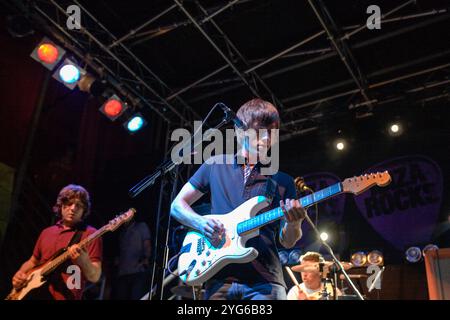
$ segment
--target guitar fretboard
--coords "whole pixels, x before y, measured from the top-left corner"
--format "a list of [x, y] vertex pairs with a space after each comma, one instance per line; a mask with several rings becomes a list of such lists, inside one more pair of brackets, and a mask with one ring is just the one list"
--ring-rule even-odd
[[[271, 210], [264, 213], [258, 215], [252, 218], [242, 222], [237, 225], [237, 230], [239, 235], [248, 232], [255, 230], [265, 225], [273, 222], [277, 220], [282, 218], [284, 214], [280, 207]], [[330, 197], [342, 192], [342, 187], [341, 183], [337, 183], [314, 193], [303, 197], [299, 199], [301, 205], [305, 208], [309, 207]]]

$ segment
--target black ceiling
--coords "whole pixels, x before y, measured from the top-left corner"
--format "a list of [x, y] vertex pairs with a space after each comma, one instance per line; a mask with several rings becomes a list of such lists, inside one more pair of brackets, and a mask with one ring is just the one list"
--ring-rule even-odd
[[[256, 94], [275, 102], [281, 110], [284, 123], [283, 134], [299, 132], [303, 129], [334, 123], [340, 119], [351, 119], [380, 112], [394, 105], [448, 101], [450, 41], [450, 15], [448, 11], [450, 1], [437, 0], [397, 1], [378, 0], [374, 1], [357, 0], [347, 1], [326, 0], [302, 1], [297, 0], [185, 1], [108, 1], [84, 1], [77, 2], [84, 7], [82, 14], [82, 25], [106, 45], [112, 44], [111, 37], [98, 28], [99, 22], [113, 35], [119, 39], [134, 30], [138, 31], [123, 40], [122, 44], [134, 54], [158, 77], [168, 86], [163, 88], [155, 79], [144, 78], [159, 96], [149, 100], [155, 107], [170, 113], [164, 105], [163, 99], [185, 116], [183, 109], [190, 108], [200, 117], [204, 117], [216, 102], [223, 101], [235, 110], [244, 102]], [[369, 16], [366, 12], [368, 5], [378, 4], [384, 17], [379, 30], [370, 30], [365, 27], [345, 40], [344, 35], [365, 24]], [[64, 15], [56, 9], [53, 1], [35, 1], [29, 10], [42, 18], [36, 7], [47, 13], [50, 19], [42, 19], [55, 29], [50, 20], [58, 21], [64, 26]], [[101, 47], [91, 42], [82, 46], [75, 45], [85, 56], [89, 54], [111, 64], [113, 60]], [[272, 60], [268, 59], [312, 36], [316, 38]], [[202, 81], [198, 81], [222, 67], [222, 71]], [[68, 1], [57, 1], [62, 8], [74, 2]], [[85, 36], [82, 32], [72, 32], [75, 39]], [[187, 89], [174, 99], [173, 94], [182, 89]], [[141, 29], [139, 27], [154, 18], [153, 22]], [[249, 70], [262, 62], [266, 62], [254, 71]], [[339, 51], [332, 44], [330, 36], [336, 41]], [[186, 12], [199, 24], [197, 28]], [[214, 13], [214, 18], [201, 21]], [[125, 59], [122, 52], [115, 52]], [[167, 9], [167, 13], [155, 18]]]

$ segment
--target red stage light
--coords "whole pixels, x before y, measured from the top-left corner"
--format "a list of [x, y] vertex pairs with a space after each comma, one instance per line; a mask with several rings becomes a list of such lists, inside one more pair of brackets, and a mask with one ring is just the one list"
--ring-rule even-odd
[[37, 51], [37, 54], [40, 60], [48, 64], [52, 64], [56, 62], [58, 60], [59, 52], [56, 46], [53, 45], [49, 43], [44, 43], [39, 46], [39, 47]]
[[109, 117], [114, 118], [119, 115], [122, 111], [123, 110], [123, 106], [121, 102], [117, 100], [113, 99], [112, 99], [105, 103], [104, 110], [105, 114]]
[[100, 107], [100, 111], [112, 121], [113, 121], [121, 116], [125, 111], [128, 107], [127, 104], [122, 101], [117, 95], [114, 94]]
[[49, 70], [53, 70], [58, 64], [62, 59], [66, 51], [61, 47], [56, 44], [48, 38], [44, 37], [34, 49], [30, 55], [32, 58], [40, 63]]

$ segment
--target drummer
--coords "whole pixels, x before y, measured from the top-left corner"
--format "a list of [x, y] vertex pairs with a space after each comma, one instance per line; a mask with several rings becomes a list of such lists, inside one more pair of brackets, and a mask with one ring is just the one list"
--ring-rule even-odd
[[[301, 272], [302, 283], [293, 287], [288, 291], [287, 298], [289, 300], [317, 300], [321, 299], [321, 295], [323, 287], [321, 279], [321, 274], [318, 270], [316, 271]], [[316, 252], [308, 252], [300, 257], [300, 262], [302, 266], [306, 266], [310, 265], [311, 267], [316, 266], [320, 263], [324, 263], [325, 261], [321, 254]], [[328, 294], [333, 295], [333, 288], [328, 282], [326, 286]], [[341, 293], [337, 287], [336, 289], [337, 295], [341, 295]]]

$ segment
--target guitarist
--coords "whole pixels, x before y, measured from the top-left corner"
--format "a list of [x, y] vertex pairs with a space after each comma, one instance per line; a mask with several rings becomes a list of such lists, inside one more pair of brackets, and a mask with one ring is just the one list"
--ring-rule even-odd
[[173, 217], [181, 223], [200, 232], [213, 241], [220, 241], [224, 231], [224, 225], [215, 219], [198, 215], [190, 206], [209, 190], [211, 198], [211, 214], [225, 214], [231, 211], [252, 197], [260, 195], [269, 196], [272, 200], [271, 205], [263, 211], [281, 206], [285, 216], [282, 220], [261, 227], [259, 236], [250, 239], [246, 245], [256, 248], [260, 255], [250, 263], [227, 265], [205, 284], [205, 299], [253, 300], [286, 300], [286, 287], [277, 251], [277, 238], [283, 247], [291, 248], [301, 237], [301, 223], [304, 218], [304, 210], [296, 199], [296, 191], [293, 179], [289, 175], [279, 172], [269, 176], [261, 174], [262, 159], [272, 144], [271, 129], [279, 129], [280, 119], [277, 109], [269, 102], [256, 98], [242, 105], [236, 115], [248, 128], [256, 130], [267, 129], [252, 139], [242, 140], [242, 135], [238, 134], [242, 147], [236, 155], [219, 155], [212, 158], [222, 158], [222, 164], [206, 161], [183, 187], [172, 203], [171, 210]]
[[[32, 256], [24, 263], [12, 278], [12, 284], [17, 290], [26, 284], [28, 271], [54, 258], [66, 247], [72, 261], [63, 265], [52, 273], [45, 285], [30, 292], [30, 296], [39, 299], [72, 300], [81, 300], [86, 280], [94, 283], [98, 281], [101, 275], [102, 247], [102, 242], [100, 238], [93, 241], [86, 250], [82, 250], [76, 243], [85, 238], [97, 230], [93, 227], [85, 225], [84, 221], [90, 212], [90, 198], [88, 193], [82, 186], [71, 184], [61, 190], [54, 205], [53, 210], [60, 219], [56, 224], [43, 230], [40, 235], [35, 245]], [[77, 283], [77, 270], [81, 272], [79, 281]], [[68, 265], [75, 265], [79, 267], [69, 269]], [[32, 293], [38, 291], [38, 295]], [[75, 243], [67, 247], [71, 243]]]

